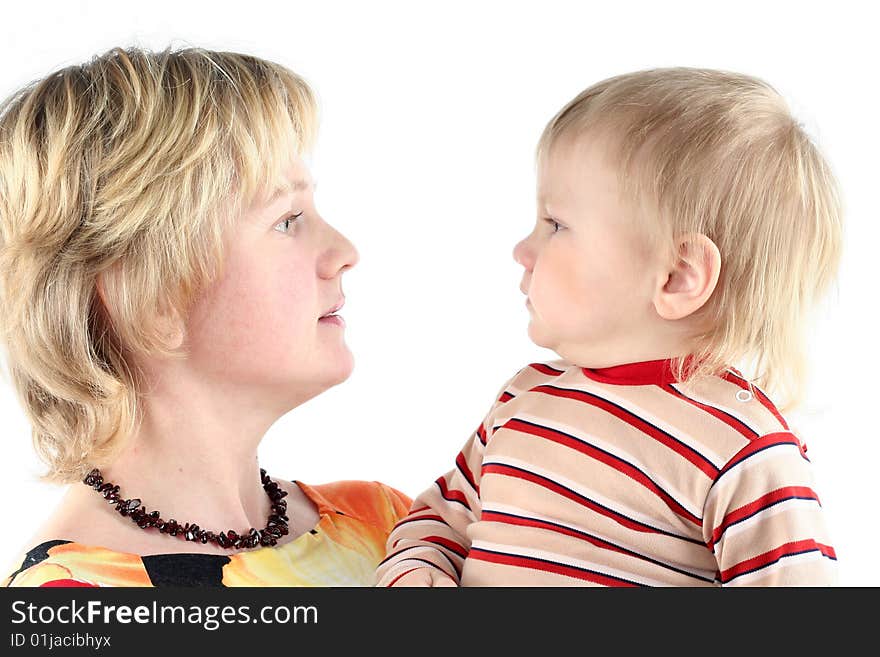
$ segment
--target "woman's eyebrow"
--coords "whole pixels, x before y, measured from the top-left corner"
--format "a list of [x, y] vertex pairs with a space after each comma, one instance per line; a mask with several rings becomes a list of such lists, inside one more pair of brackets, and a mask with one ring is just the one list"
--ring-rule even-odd
[[317, 186], [316, 182], [310, 182], [304, 179], [288, 180], [283, 182], [278, 186], [269, 199], [268, 203], [270, 204], [276, 201], [284, 195], [300, 191], [306, 190], [310, 188], [314, 191]]

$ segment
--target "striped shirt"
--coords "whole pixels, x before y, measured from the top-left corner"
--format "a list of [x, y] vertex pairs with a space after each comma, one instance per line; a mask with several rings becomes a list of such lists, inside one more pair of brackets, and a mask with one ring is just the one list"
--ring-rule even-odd
[[437, 568], [464, 586], [714, 586], [725, 585], [768, 586], [834, 585], [837, 574], [835, 552], [830, 542], [806, 449], [767, 396], [734, 369], [696, 381], [690, 389], [674, 380], [667, 359], [596, 369], [581, 368], [562, 361], [530, 364], [506, 383], [488, 414], [455, 459], [455, 466], [415, 499], [407, 517], [398, 522], [388, 538], [387, 555], [377, 569], [377, 586], [389, 586], [415, 567]]

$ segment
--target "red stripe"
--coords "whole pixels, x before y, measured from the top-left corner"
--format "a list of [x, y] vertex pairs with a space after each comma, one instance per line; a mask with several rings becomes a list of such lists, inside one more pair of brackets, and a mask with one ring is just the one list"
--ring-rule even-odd
[[564, 372], [560, 370], [556, 370], [544, 364], [540, 363], [533, 363], [528, 366], [544, 374], [554, 376], [558, 376]]
[[632, 530], [649, 533], [660, 533], [658, 530], [603, 507], [588, 499], [568, 489], [554, 481], [531, 472], [521, 470], [498, 464], [491, 463], [483, 466], [483, 474], [491, 473], [518, 478], [537, 484], [567, 498], [600, 514], [613, 520], [619, 524]]
[[776, 445], [790, 444], [796, 446], [800, 449], [800, 444], [796, 437], [792, 434], [787, 432], [777, 432], [764, 435], [760, 438], [755, 440], [750, 443], [733, 457], [720, 471], [719, 476], [725, 473], [749, 457], [765, 448]]
[[639, 430], [671, 449], [697, 467], [710, 478], [716, 477], [718, 473], [717, 467], [694, 449], [675, 439], [631, 412], [627, 411], [604, 399], [582, 391], [556, 388], [551, 386], [537, 386], [534, 390], [555, 396], [573, 399], [586, 403], [609, 413]]
[[398, 526], [409, 523], [413, 522], [424, 521], [435, 521], [440, 522], [445, 524], [445, 522], [441, 516], [436, 514], [425, 515], [421, 516], [413, 516], [412, 514], [417, 512], [413, 511], [410, 515], [399, 521], [396, 526]]
[[387, 587], [391, 587], [400, 579], [406, 575], [419, 569], [417, 568], [412, 568], [405, 571], [394, 578], [387, 584]]
[[502, 403], [505, 403], [514, 397], [515, 396], [510, 393], [506, 391], [504, 392], [503, 392], [498, 401]]
[[737, 431], [749, 440], [753, 440], [760, 436], [757, 432], [738, 419], [720, 410], [686, 396], [676, 389], [671, 385], [665, 385], [660, 387], [678, 398], [688, 402], [705, 411], [724, 422]]
[[461, 451], [456, 458], [456, 463], [468, 483], [476, 492], [479, 496], [479, 488], [475, 481], [474, 476], [467, 463], [463, 453]]
[[697, 526], [702, 526], [702, 520], [684, 508], [673, 498], [659, 487], [648, 477], [634, 466], [619, 458], [561, 432], [548, 428], [530, 424], [515, 418], [506, 423], [504, 427], [544, 438], [578, 451], [616, 470], [632, 479], [656, 495], [674, 512]]
[[488, 521], [511, 525], [530, 527], [548, 530], [582, 540], [597, 547], [624, 554], [639, 556], [630, 551], [603, 540], [580, 531], [548, 522], [530, 518], [526, 518], [484, 510], [481, 517], [481, 521]]
[[793, 498], [809, 498], [819, 502], [817, 494], [810, 487], [790, 486], [778, 489], [764, 495], [755, 500], [732, 511], [725, 516], [720, 524], [713, 530], [712, 539], [708, 544], [709, 548], [714, 550], [714, 546], [727, 528], [733, 524], [781, 501]]
[[445, 478], [441, 476], [436, 481], [436, 482], [440, 488], [442, 496], [448, 500], [461, 502], [469, 509], [471, 508], [464, 493], [457, 489], [449, 489]]
[[485, 446], [487, 442], [485, 430], [482, 424], [481, 424], [476, 431], [476, 433], [481, 443]]
[[730, 372], [725, 372], [721, 376], [726, 380], [738, 386], [742, 389], [751, 391], [756, 395], [761, 404], [771, 412], [781, 424], [786, 431], [790, 429], [784, 418], [772, 402], [763, 392], [753, 385], [750, 387], [747, 380]]
[[56, 579], [54, 580], [49, 580], [39, 585], [39, 587], [45, 587], [50, 588], [59, 587], [72, 587], [70, 588], [80, 587], [97, 588], [99, 585], [72, 579]]
[[445, 537], [434, 535], [424, 537], [420, 540], [440, 545], [446, 548], [461, 557], [467, 557], [467, 549], [454, 541]]
[[[418, 516], [414, 516], [410, 515], [399, 521], [395, 524], [395, 529], [409, 523], [424, 521], [432, 521], [439, 522], [445, 525], [446, 523], [440, 515], [430, 514], [432, 515]], [[396, 547], [400, 541], [404, 540], [408, 537], [403, 536], [393, 541], [392, 548]], [[421, 509], [411, 511], [410, 514], [416, 513], [423, 510], [428, 509], [428, 507], [424, 507]]]
[[493, 563], [554, 573], [606, 586], [623, 587], [637, 587], [635, 583], [570, 566], [527, 557], [495, 553], [472, 547], [469, 558]]
[[784, 557], [813, 550], [821, 552], [824, 556], [836, 559], [836, 554], [833, 547], [818, 543], [811, 538], [799, 541], [791, 542], [752, 558], [739, 563], [721, 573], [722, 583], [729, 581], [738, 575], [763, 568]]

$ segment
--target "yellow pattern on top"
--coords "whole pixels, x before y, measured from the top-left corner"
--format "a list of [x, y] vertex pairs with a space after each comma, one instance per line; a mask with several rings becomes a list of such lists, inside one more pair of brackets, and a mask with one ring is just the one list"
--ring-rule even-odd
[[[361, 481], [341, 481], [317, 486], [295, 482], [317, 508], [321, 520], [312, 530], [285, 544], [230, 554], [228, 563], [222, 566], [222, 586], [373, 586], [376, 567], [384, 556], [387, 537], [396, 522], [407, 514], [411, 501], [406, 495], [382, 483]], [[142, 557], [99, 547], [70, 542], [48, 548], [46, 558], [5, 579], [2, 586], [114, 586], [133, 587], [153, 585]]]

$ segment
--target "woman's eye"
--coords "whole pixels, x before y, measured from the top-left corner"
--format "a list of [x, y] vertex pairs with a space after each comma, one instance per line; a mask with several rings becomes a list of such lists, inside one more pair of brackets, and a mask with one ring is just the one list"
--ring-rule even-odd
[[291, 224], [295, 222], [303, 213], [303, 211], [286, 218], [280, 222], [275, 226], [275, 230], [285, 233], [289, 230]]

